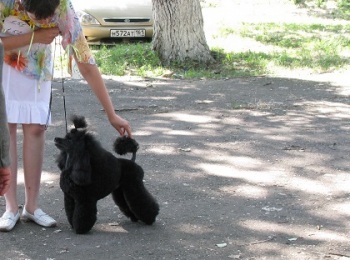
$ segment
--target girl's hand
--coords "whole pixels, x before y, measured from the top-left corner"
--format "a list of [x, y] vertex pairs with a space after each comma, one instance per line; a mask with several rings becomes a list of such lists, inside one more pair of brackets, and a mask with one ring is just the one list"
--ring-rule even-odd
[[10, 185], [10, 180], [11, 172], [9, 167], [5, 168], [0, 168], [0, 196], [3, 196], [7, 191]]
[[38, 43], [47, 44], [51, 44], [55, 38], [56, 37], [60, 34], [58, 27], [53, 27], [55, 28], [41, 28], [32, 32], [34, 33], [34, 37], [33, 42]]
[[123, 136], [127, 134], [130, 138], [132, 138], [132, 134], [131, 127], [128, 121], [119, 116], [115, 114], [113, 114], [115, 115], [111, 118], [109, 120], [112, 126], [118, 131], [121, 136]]

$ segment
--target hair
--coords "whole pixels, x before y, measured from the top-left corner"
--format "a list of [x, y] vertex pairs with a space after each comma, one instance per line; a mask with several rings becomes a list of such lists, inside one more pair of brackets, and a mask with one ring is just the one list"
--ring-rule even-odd
[[22, 4], [25, 10], [26, 11], [35, 15], [36, 19], [40, 20], [42, 19], [46, 19], [51, 16], [54, 15], [55, 11], [59, 5], [60, 1], [61, 0], [22, 0]]

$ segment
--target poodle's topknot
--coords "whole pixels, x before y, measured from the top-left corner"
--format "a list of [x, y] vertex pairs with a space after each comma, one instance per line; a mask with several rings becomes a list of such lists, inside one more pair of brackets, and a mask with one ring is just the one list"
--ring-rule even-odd
[[85, 128], [87, 127], [87, 123], [84, 116], [80, 116], [74, 115], [71, 118], [72, 123], [73, 121], [74, 126], [76, 129], [79, 128]]
[[124, 137], [119, 137], [115, 140], [114, 145], [114, 150], [117, 154], [122, 155], [124, 155], [128, 153], [133, 153], [132, 161], [135, 161], [136, 157], [136, 153], [139, 147], [139, 144], [133, 139], [127, 136], [122, 136]]

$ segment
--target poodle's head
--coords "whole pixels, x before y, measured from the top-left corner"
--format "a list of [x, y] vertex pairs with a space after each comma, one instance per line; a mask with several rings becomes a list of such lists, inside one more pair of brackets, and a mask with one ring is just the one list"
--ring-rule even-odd
[[60, 153], [56, 161], [61, 171], [68, 172], [72, 181], [78, 185], [87, 185], [91, 183], [91, 174], [90, 155], [88, 149], [89, 144], [93, 139], [92, 134], [88, 132], [87, 127], [87, 123], [84, 117], [74, 115], [71, 119], [75, 127], [68, 132], [64, 138], [57, 137], [54, 139], [55, 145], [60, 151]]

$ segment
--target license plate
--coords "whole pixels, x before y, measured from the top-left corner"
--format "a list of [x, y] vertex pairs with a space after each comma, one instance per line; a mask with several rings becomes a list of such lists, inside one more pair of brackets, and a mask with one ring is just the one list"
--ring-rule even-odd
[[145, 30], [118, 30], [112, 29], [110, 34], [112, 38], [113, 37], [145, 37]]

